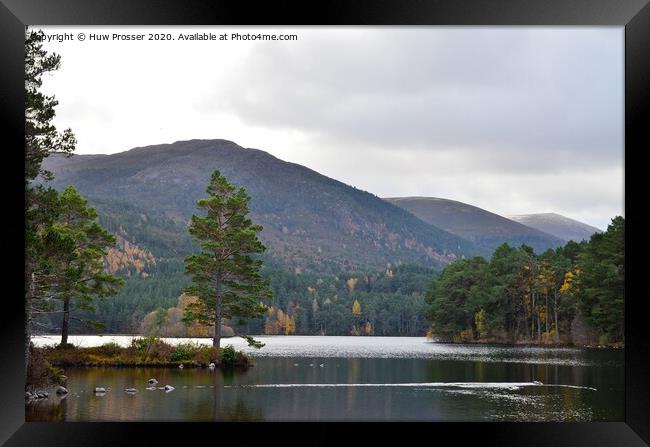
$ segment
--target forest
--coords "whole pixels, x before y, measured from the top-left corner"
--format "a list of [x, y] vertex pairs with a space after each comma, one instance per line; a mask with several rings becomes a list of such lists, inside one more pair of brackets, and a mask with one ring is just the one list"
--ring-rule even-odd
[[[262, 273], [269, 281], [274, 296], [263, 301], [266, 311], [262, 318], [250, 319], [244, 323], [238, 320], [229, 321], [230, 325], [239, 332], [254, 334], [338, 335], [368, 334], [379, 335], [422, 335], [426, 333], [428, 325], [425, 315], [425, 296], [437, 271], [414, 265], [402, 265], [379, 272], [317, 275], [309, 273], [296, 274], [269, 262], [264, 264]], [[131, 275], [116, 295], [94, 300], [93, 309], [77, 309], [78, 318], [74, 323], [72, 331], [79, 334], [97, 332], [97, 328], [106, 333], [168, 333], [181, 336], [183, 332], [167, 331], [164, 326], [177, 327], [182, 316], [175, 312], [183, 289], [190, 283], [182, 271], [182, 263], [157, 263], [154, 273], [146, 277]], [[148, 315], [150, 320], [157, 320], [156, 325], [144, 324]], [[161, 279], [150, 282], [152, 275], [161, 275]]]
[[[528, 246], [512, 247], [503, 243], [488, 260], [482, 257], [458, 260], [440, 271], [415, 265], [401, 265], [380, 271], [332, 274], [292, 273], [271, 260], [264, 263], [262, 274], [269, 279], [273, 297], [263, 301], [266, 311], [262, 318], [227, 322], [234, 330], [252, 334], [422, 336], [427, 333], [438, 340], [464, 342], [520, 342], [562, 344], [622, 344], [624, 328], [624, 218], [615, 217], [606, 232], [594, 234], [590, 240], [579, 243], [571, 241], [562, 247], [537, 254]], [[140, 275], [132, 264], [124, 286], [113, 296], [95, 299], [92, 309], [77, 309], [71, 333], [95, 333], [99, 327], [105, 333], [164, 333], [181, 336], [185, 333], [170, 329], [179, 325], [182, 315], [173, 312], [183, 289], [189, 284], [181, 263], [169, 258], [149, 267], [150, 274]], [[151, 275], [159, 277], [150, 282]]]
[[[347, 335], [429, 336], [441, 341], [472, 342], [601, 345], [621, 345], [624, 340], [624, 218], [615, 217], [606, 232], [594, 234], [590, 240], [579, 243], [571, 241], [562, 247], [537, 254], [529, 246], [511, 247], [505, 243], [496, 249], [489, 261], [481, 257], [459, 260], [450, 264], [440, 272], [413, 265], [404, 265], [374, 273], [329, 275], [295, 274], [276, 267], [265, 266], [264, 273], [271, 281], [273, 298], [264, 303], [266, 311], [263, 317], [246, 322], [230, 321], [233, 327], [252, 334]], [[162, 313], [164, 309], [158, 308], [157, 327], [146, 330], [155, 332], [178, 322]]]
[[[570, 242], [562, 247], [537, 254], [528, 246], [513, 247], [503, 244], [487, 259], [480, 257], [455, 261], [441, 271], [413, 265], [401, 265], [377, 272], [317, 275], [309, 273], [295, 274], [271, 262], [265, 263], [262, 273], [270, 280], [273, 297], [265, 301], [266, 312], [262, 318], [228, 322], [237, 331], [254, 334], [422, 336], [426, 333], [442, 341], [515, 343], [520, 342], [557, 344], [614, 344], [623, 342], [625, 257], [624, 244], [624, 218], [615, 217], [605, 233], [594, 234], [590, 241]], [[158, 263], [153, 274], [163, 275], [166, 280], [153, 282], [139, 276], [131, 276], [117, 296], [96, 300], [94, 311], [82, 313], [84, 319], [102, 322], [105, 331], [114, 333], [163, 332], [181, 321], [182, 314], [166, 311], [176, 309], [181, 289], [188, 284], [178, 264]], [[150, 315], [146, 329], [142, 323]], [[85, 332], [81, 325], [76, 331]]]
[[596, 344], [600, 345], [622, 343], [624, 334], [624, 303], [625, 253], [624, 217], [613, 218], [606, 232], [594, 234], [589, 241], [578, 243], [571, 241], [563, 247], [537, 255], [528, 247], [513, 248], [505, 244], [499, 247], [488, 261], [479, 257], [455, 262], [446, 267], [427, 293], [426, 300], [428, 306], [427, 315], [432, 324], [432, 334], [446, 340], [462, 341], [527, 342]]

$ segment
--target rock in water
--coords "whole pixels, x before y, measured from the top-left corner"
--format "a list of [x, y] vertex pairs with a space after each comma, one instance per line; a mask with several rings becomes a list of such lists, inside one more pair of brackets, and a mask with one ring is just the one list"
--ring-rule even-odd
[[103, 387], [95, 387], [94, 392], [98, 394], [101, 393], [106, 393], [106, 389]]
[[137, 393], [137, 389], [133, 388], [126, 388], [125, 391], [126, 393], [133, 394]]
[[169, 385], [165, 385], [164, 389], [165, 389], [166, 392], [169, 392], [174, 390], [175, 389], [174, 387]]
[[214, 370], [216, 366], [215, 363], [210, 363], [208, 367], [212, 370], [213, 368]]
[[184, 367], [185, 366], [181, 363], [179, 366], [179, 369], [183, 369]]
[[158, 381], [154, 378], [152, 378], [148, 380], [148, 382], [150, 385], [154, 385], [158, 383]]
[[65, 387], [61, 386], [59, 386], [56, 390], [56, 394], [60, 395], [69, 393], [68, 392], [68, 391]]

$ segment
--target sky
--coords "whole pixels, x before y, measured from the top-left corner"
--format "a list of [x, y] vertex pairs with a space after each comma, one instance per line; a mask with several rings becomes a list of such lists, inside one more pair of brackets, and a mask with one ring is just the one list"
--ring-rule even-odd
[[[248, 148], [256, 148], [382, 197], [429, 196], [462, 201], [502, 215], [553, 212], [605, 229], [614, 215], [623, 215], [624, 179], [624, 27], [92, 27], [38, 27], [49, 35], [69, 33], [73, 40], [50, 40], [44, 47], [61, 55], [61, 69], [44, 77], [43, 90], [59, 99], [55, 124], [59, 129], [71, 128], [78, 139], [76, 154], [117, 153], [136, 147], [192, 139], [226, 139]], [[296, 34], [295, 41], [231, 40], [232, 34]], [[226, 34], [229, 40], [197, 41], [180, 40], [180, 34]], [[115, 40], [112, 35], [144, 34], [144, 41]], [[148, 41], [148, 34], [170, 34], [174, 40]], [[90, 35], [109, 34], [108, 41], [91, 40]]]

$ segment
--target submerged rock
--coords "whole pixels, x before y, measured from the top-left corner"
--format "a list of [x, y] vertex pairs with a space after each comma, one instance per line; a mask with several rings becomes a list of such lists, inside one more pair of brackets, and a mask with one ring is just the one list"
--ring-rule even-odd
[[137, 389], [133, 388], [126, 388], [125, 391], [126, 393], [133, 394], [137, 393]]
[[60, 395], [69, 393], [68, 392], [68, 391], [65, 387], [61, 386], [59, 386], [56, 390], [56, 394]]

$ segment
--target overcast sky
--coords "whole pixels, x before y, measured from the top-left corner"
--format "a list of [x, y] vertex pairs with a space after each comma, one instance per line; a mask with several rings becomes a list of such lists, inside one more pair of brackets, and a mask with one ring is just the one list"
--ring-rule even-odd
[[[275, 27], [43, 27], [45, 33], [73, 33], [75, 41], [49, 42], [45, 47], [62, 55], [62, 68], [45, 79], [43, 90], [55, 94], [59, 102], [55, 124], [61, 129], [71, 126], [78, 139], [77, 154], [114, 153], [141, 146], [191, 139], [221, 138], [268, 152], [283, 160], [299, 163], [328, 176], [383, 197], [432, 196], [462, 201], [504, 215], [553, 211], [604, 229], [614, 215], [623, 214], [623, 27], [493, 27], [384, 27], [362, 28], [318, 27], [279, 28]], [[298, 41], [102, 41], [78, 40], [78, 33], [171, 33], [176, 40], [181, 32], [298, 34]]]

